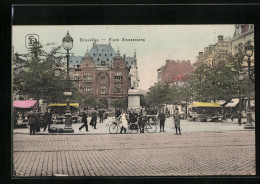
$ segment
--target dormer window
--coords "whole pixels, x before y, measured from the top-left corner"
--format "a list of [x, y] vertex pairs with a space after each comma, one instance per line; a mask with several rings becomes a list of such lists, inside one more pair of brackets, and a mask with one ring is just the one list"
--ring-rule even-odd
[[102, 60], [101, 65], [105, 65], [105, 61], [103, 61]]
[[97, 61], [99, 61], [99, 58], [97, 58]]
[[109, 59], [106, 60], [109, 61]]

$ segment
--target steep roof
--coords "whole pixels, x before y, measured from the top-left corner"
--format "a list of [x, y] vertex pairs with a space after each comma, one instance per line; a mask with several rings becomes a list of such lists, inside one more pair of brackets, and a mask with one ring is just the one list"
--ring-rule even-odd
[[69, 59], [69, 67], [72, 68], [76, 68], [78, 64], [79, 65], [80, 65], [82, 61], [83, 56], [82, 58], [82, 56], [70, 56]]
[[135, 58], [133, 57], [125, 57], [126, 68], [127, 66], [128, 70], [132, 64], [135, 64]]
[[114, 50], [110, 44], [95, 44], [94, 42], [93, 46], [89, 52], [89, 54], [93, 60], [95, 62], [96, 66], [101, 65], [101, 62], [104, 62], [106, 66], [107, 65], [111, 66], [113, 59], [116, 55], [115, 51]]

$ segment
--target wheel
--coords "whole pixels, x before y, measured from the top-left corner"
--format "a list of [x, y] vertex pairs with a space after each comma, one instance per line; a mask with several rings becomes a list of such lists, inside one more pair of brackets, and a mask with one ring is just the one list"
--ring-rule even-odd
[[155, 122], [149, 122], [151, 123], [147, 122], [146, 124], [146, 128], [145, 126], [147, 132], [149, 133], [153, 133], [156, 132], [157, 128], [157, 123]]
[[129, 132], [132, 133], [137, 133], [139, 130], [139, 128], [137, 124], [133, 123], [134, 124], [129, 125]]
[[109, 127], [109, 130], [110, 134], [114, 134], [117, 133], [118, 129], [118, 127], [116, 123], [112, 123]]

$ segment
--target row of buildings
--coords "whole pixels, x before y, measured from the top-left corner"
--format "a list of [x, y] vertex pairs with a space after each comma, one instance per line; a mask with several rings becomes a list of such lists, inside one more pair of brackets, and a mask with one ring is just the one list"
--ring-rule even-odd
[[[213, 67], [217, 65], [219, 61], [224, 60], [226, 56], [230, 54], [235, 55], [240, 49], [244, 51], [244, 46], [249, 40], [252, 45], [254, 45], [254, 24], [236, 24], [234, 34], [232, 38], [224, 38], [222, 34], [218, 36], [218, 41], [214, 44], [209, 45], [204, 48], [204, 52], [199, 52], [195, 62], [191, 64], [190, 60], [184, 61], [186, 60], [166, 60], [166, 64], [158, 69], [157, 70], [157, 84], [167, 84], [174, 87], [182, 86], [187, 84], [194, 70], [203, 64], [207, 64], [209, 66]], [[253, 66], [254, 60], [254, 54], [251, 61]], [[247, 66], [247, 62], [243, 62], [243, 66]]]
[[[248, 42], [250, 42], [253, 46], [254, 44], [254, 25], [252, 24], [236, 24], [235, 26], [235, 30], [232, 38], [224, 38], [223, 35], [219, 35], [217, 43], [208, 46], [204, 48], [204, 52], [199, 52], [195, 62], [193, 64], [194, 70], [202, 64], [206, 64], [209, 66], [213, 67], [217, 65], [219, 61], [224, 60], [227, 55], [230, 54], [235, 55], [240, 50], [244, 50], [244, 45]], [[246, 64], [244, 61], [243, 66], [247, 66], [247, 62]]]
[[[166, 60], [166, 64], [158, 69], [157, 70], [157, 84], [166, 84], [174, 88], [183, 87], [188, 83], [191, 78], [192, 74], [199, 66], [203, 64], [207, 64], [208, 66], [213, 67], [217, 65], [221, 61], [225, 61], [225, 58], [229, 55], [234, 55], [240, 51], [238, 50], [244, 50], [244, 46], [248, 41], [254, 46], [254, 24], [236, 24], [234, 27], [234, 33], [232, 38], [224, 38], [223, 35], [219, 35], [216, 43], [208, 46], [204, 48], [204, 52], [199, 52], [195, 62], [191, 64], [190, 60], [184, 61], [186, 60]], [[182, 103], [179, 108], [181, 111], [185, 111], [185, 107]], [[251, 65], [254, 66], [254, 54], [251, 58]], [[233, 100], [237, 103], [231, 105], [235, 107], [238, 106], [239, 100]], [[244, 60], [243, 65], [245, 69], [248, 65], [247, 62]], [[169, 105], [167, 108], [173, 111], [174, 107]], [[251, 106], [254, 105], [254, 100], [251, 100]]]

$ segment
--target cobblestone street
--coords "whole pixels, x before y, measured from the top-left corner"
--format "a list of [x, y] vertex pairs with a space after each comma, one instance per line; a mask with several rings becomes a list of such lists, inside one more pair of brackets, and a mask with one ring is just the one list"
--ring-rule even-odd
[[176, 135], [172, 132], [148, 134], [113, 134], [79, 135], [75, 134], [69, 135], [39, 135], [31, 136], [27, 134], [21, 134], [17, 133], [13, 134], [13, 160], [16, 173], [16, 176], [53, 176], [57, 175], [74, 176], [169, 176], [192, 175], [255, 175], [255, 131], [230, 131], [208, 132], [186, 132], [181, 135]]

